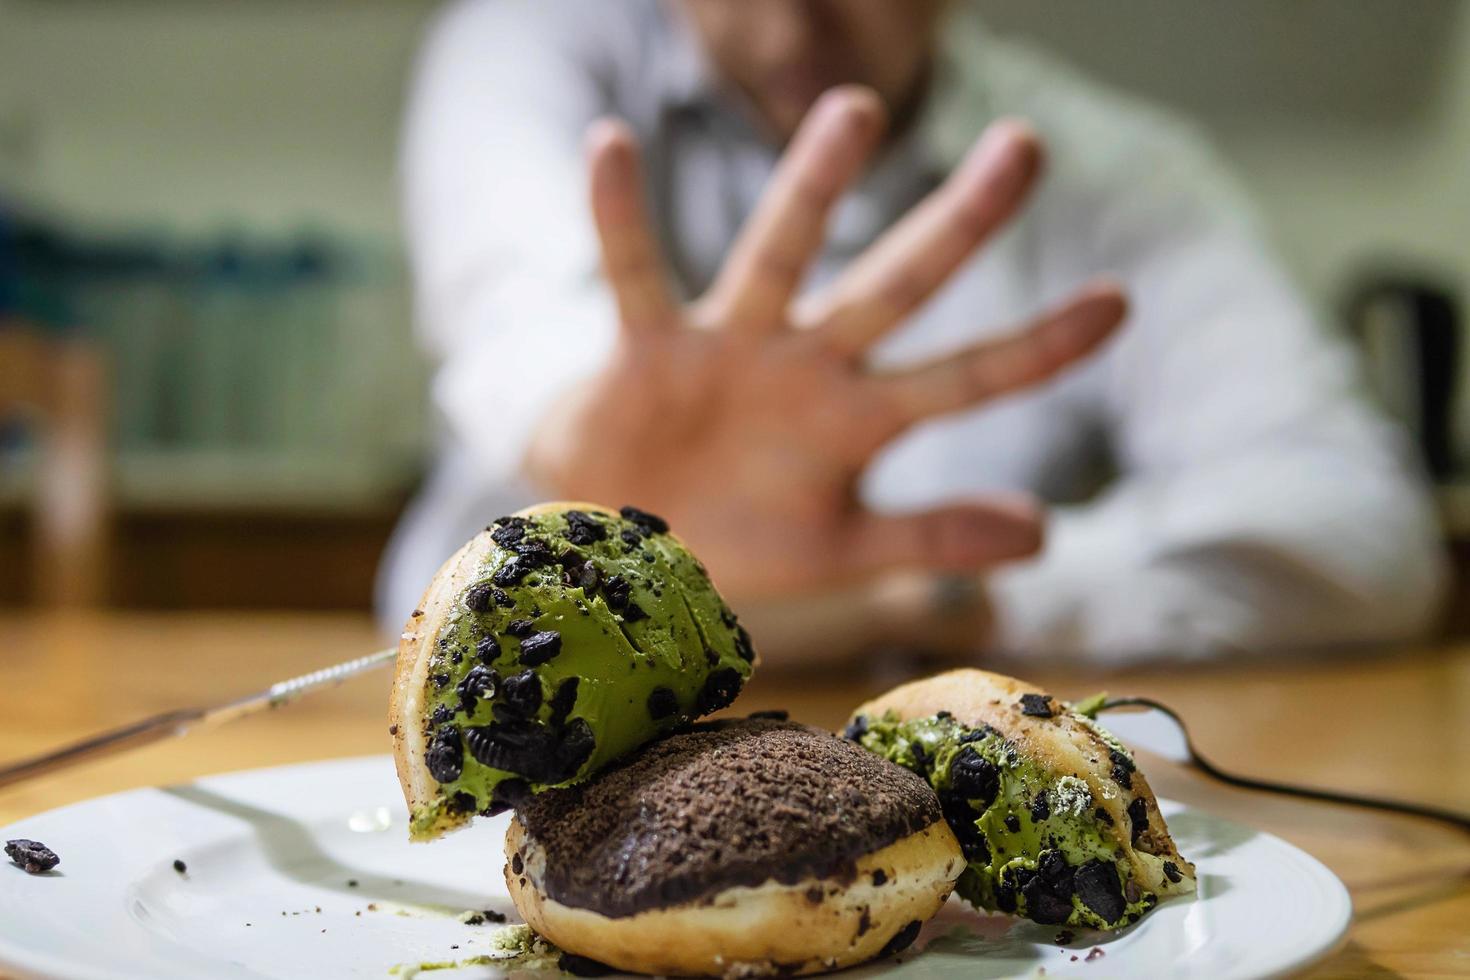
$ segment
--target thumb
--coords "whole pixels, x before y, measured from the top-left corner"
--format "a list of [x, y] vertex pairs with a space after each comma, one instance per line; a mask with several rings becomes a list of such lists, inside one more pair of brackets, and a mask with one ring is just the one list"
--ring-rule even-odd
[[852, 529], [848, 555], [849, 574], [866, 575], [907, 567], [946, 572], [973, 572], [995, 564], [1028, 556], [1040, 549], [1043, 539], [1044, 514], [1035, 499], [1022, 495], [995, 496], [969, 504], [953, 505], [911, 514], [885, 515], [866, 511], [859, 516]]

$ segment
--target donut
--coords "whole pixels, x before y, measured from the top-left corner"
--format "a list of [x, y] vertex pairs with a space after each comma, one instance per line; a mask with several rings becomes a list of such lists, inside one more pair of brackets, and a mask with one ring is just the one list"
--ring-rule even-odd
[[1114, 930], [1135, 922], [1165, 898], [1195, 891], [1195, 868], [1179, 854], [1147, 781], [1129, 750], [1085, 712], [1021, 680], [980, 670], [962, 668], [901, 686], [855, 710], [845, 737], [925, 778], [935, 791], [968, 862], [955, 891], [978, 908], [1023, 916], [1041, 923]]
[[822, 730], [780, 720], [753, 718], [697, 725], [652, 744], [590, 782], [528, 798], [519, 805], [506, 837], [506, 880], [515, 906], [532, 929], [569, 953], [627, 972], [679, 976], [800, 975], [838, 969], [905, 949], [947, 898], [966, 862], [931, 789], [915, 775]]
[[463, 547], [440, 568], [400, 636], [389, 715], [397, 771], [410, 811], [409, 836], [422, 841], [463, 826], [476, 814], [494, 814], [537, 792], [582, 781], [651, 739], [731, 703], [751, 674], [756, 656], [749, 637], [721, 598], [703, 568], [658, 516], [628, 506], [616, 511], [588, 503], [552, 502], [497, 519]]

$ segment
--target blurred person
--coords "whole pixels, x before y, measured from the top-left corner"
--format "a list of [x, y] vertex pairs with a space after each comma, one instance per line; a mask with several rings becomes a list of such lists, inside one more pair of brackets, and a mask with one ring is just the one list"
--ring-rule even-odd
[[1102, 659], [1382, 641], [1412, 635], [1431, 623], [1443, 576], [1433, 512], [1399, 433], [1359, 398], [1353, 351], [1318, 322], [1279, 268], [1216, 157], [1182, 124], [1087, 81], [1038, 52], [991, 36], [968, 3], [882, 0], [466, 0], [444, 11], [423, 49], [403, 140], [405, 207], [422, 337], [439, 364], [432, 395], [445, 423], [441, 459], [397, 532], [380, 580], [380, 610], [395, 630], [440, 562], [490, 519], [540, 497], [637, 504], [671, 520], [775, 660], [827, 659], [882, 645]]

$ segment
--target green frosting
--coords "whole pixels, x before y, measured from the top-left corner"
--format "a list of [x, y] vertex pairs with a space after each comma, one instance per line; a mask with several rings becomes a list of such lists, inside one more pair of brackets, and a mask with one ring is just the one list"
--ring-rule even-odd
[[955, 888], [962, 898], [983, 909], [1018, 914], [1043, 923], [1113, 929], [1129, 924], [1157, 904], [1159, 897], [1131, 880], [1132, 872], [1086, 781], [1076, 775], [1055, 773], [1021, 754], [1016, 746], [991, 727], [969, 728], [946, 714], [902, 722], [890, 713], [881, 719], [857, 718], [847, 733], [866, 748], [925, 777], [939, 795], [947, 820], [964, 849], [967, 865]]
[[626, 508], [625, 516], [588, 508], [501, 519], [488, 529], [496, 543], [439, 634], [426, 690], [429, 768], [443, 791], [433, 805], [413, 814], [411, 835], [424, 838], [467, 820], [473, 812], [502, 809], [522, 793], [578, 783], [661, 733], [728, 704], [752, 672], [754, 653], [747, 636], [714, 588], [703, 566], [672, 536], [659, 518]]

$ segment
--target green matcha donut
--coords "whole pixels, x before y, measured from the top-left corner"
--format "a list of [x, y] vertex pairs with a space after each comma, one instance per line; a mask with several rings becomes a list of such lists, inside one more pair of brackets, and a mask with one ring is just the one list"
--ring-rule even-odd
[[592, 504], [548, 503], [495, 521], [439, 570], [401, 637], [390, 715], [398, 772], [410, 806], [412, 838], [429, 839], [465, 823], [476, 813], [497, 814], [531, 793], [579, 782], [662, 733], [731, 704], [752, 671], [755, 654], [748, 636], [714, 588], [702, 566], [659, 518], [632, 507], [614, 512]]

